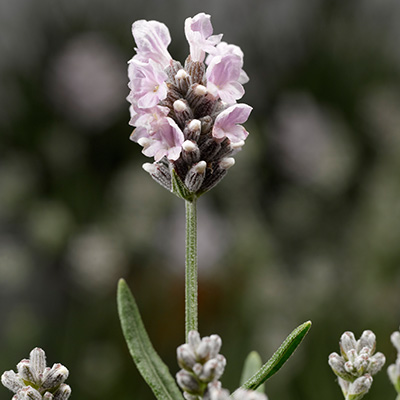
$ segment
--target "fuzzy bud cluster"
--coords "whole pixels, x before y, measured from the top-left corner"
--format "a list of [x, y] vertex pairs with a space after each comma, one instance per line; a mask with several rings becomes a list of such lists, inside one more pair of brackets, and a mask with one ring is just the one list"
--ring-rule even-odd
[[330, 354], [328, 362], [334, 372], [338, 377], [339, 384], [346, 400], [359, 400], [368, 392], [373, 382], [372, 375], [375, 375], [383, 366], [385, 362], [385, 356], [379, 352], [375, 353], [376, 345], [376, 336], [371, 330], [365, 330], [358, 341], [352, 332], [345, 332], [340, 339], [340, 349], [341, 355], [334, 353]]
[[263, 394], [248, 390], [238, 389], [230, 398], [229, 391], [221, 387], [219, 379], [222, 375], [224, 371], [226, 363], [226, 358], [219, 353], [222, 343], [221, 338], [217, 335], [208, 336], [201, 338], [197, 331], [190, 331], [188, 335], [188, 342], [178, 347], [177, 354], [178, 364], [182, 369], [177, 373], [176, 378], [186, 400], [268, 400], [266, 396]]
[[178, 384], [184, 392], [184, 395], [187, 400], [195, 400], [202, 399], [207, 387], [210, 382], [216, 382], [223, 374], [226, 363], [226, 358], [219, 353], [222, 343], [221, 338], [217, 335], [206, 336], [201, 339], [198, 331], [190, 331], [188, 335], [188, 342], [182, 345], [177, 348], [177, 354], [178, 364], [182, 369], [177, 373], [176, 377]]
[[147, 163], [142, 166], [156, 181], [169, 190], [174, 191], [173, 179], [179, 179], [189, 193], [197, 196], [209, 190], [217, 184], [235, 162], [232, 156], [242, 148], [249, 133], [241, 126], [248, 118], [252, 108], [245, 104], [236, 103], [244, 94], [243, 84], [249, 80], [243, 69], [243, 53], [239, 47], [221, 41], [222, 35], [212, 35], [213, 31], [209, 15], [201, 13], [185, 20], [185, 33], [190, 49], [190, 54], [183, 65], [177, 61], [173, 60], [167, 49], [171, 41], [168, 29], [165, 25], [157, 21], [138, 20], [132, 26], [133, 36], [137, 45], [135, 56], [130, 60], [128, 69], [130, 94], [127, 99], [131, 104], [130, 110], [131, 116], [130, 124], [136, 128], [131, 135], [131, 139], [141, 145], [146, 156], [154, 157], [155, 163]]
[[397, 358], [395, 363], [390, 365], [387, 370], [390, 380], [394, 386], [399, 396], [400, 396], [400, 331], [395, 331], [391, 336], [391, 340], [393, 344], [397, 350]]
[[41, 348], [36, 348], [31, 351], [29, 359], [24, 359], [17, 364], [17, 374], [12, 370], [4, 372], [1, 377], [1, 381], [3, 385], [15, 393], [12, 400], [67, 400], [71, 393], [71, 387], [63, 382], [68, 378], [69, 372], [67, 368], [60, 364], [54, 364], [53, 367], [46, 367], [46, 360], [45, 353]]

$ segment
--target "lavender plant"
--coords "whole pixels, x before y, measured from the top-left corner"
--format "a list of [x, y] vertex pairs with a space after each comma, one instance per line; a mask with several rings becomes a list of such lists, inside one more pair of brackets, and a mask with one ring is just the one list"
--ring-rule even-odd
[[[225, 368], [226, 360], [219, 352], [222, 342], [218, 335], [201, 338], [198, 331], [197, 266], [197, 219], [196, 202], [198, 198], [218, 184], [235, 162], [234, 156], [244, 146], [248, 133], [241, 124], [246, 122], [252, 109], [249, 105], [236, 102], [245, 94], [243, 86], [249, 79], [243, 68], [243, 52], [239, 47], [222, 41], [222, 35], [214, 35], [209, 15], [202, 13], [185, 20], [185, 33], [191, 52], [183, 64], [173, 59], [168, 50], [171, 40], [168, 28], [160, 22], [140, 20], [133, 24], [132, 31], [137, 47], [128, 69], [130, 93], [128, 97], [131, 115], [130, 124], [136, 127], [130, 138], [143, 147], [142, 153], [155, 159], [153, 163], [145, 163], [143, 167], [158, 183], [185, 201], [186, 213], [185, 313], [185, 324], [186, 342], [177, 349], [178, 363], [181, 368], [176, 377], [178, 386], [166, 367], [153, 348], [143, 325], [134, 298], [123, 280], [119, 282], [118, 296], [119, 314], [124, 334], [131, 354], [140, 372], [158, 399], [221, 400], [229, 398], [229, 392], [221, 387], [220, 378]], [[266, 400], [262, 383], [276, 372], [294, 351], [310, 328], [311, 322], [306, 322], [293, 331], [269, 361], [263, 366], [251, 355], [244, 373], [242, 386], [230, 396], [237, 400]]]
[[[242, 149], [249, 132], [241, 125], [247, 121], [252, 109], [249, 105], [236, 102], [244, 96], [244, 85], [249, 79], [243, 68], [245, 56], [239, 47], [222, 41], [222, 35], [214, 35], [209, 15], [201, 13], [185, 20], [185, 33], [191, 52], [183, 64], [173, 59], [168, 50], [171, 40], [168, 28], [161, 22], [140, 20], [133, 23], [132, 32], [137, 46], [135, 55], [129, 62], [128, 73], [129, 77], [131, 125], [136, 127], [130, 138], [143, 147], [143, 153], [155, 160], [142, 166], [159, 184], [185, 201], [186, 213], [185, 308], [185, 343], [177, 348], [177, 359], [180, 369], [174, 378], [153, 347], [146, 331], [134, 298], [125, 281], [121, 279], [118, 285], [117, 302], [122, 329], [130, 352], [139, 371], [158, 400], [267, 400], [263, 383], [277, 372], [297, 348], [311, 327], [311, 321], [305, 322], [292, 331], [269, 360], [263, 365], [259, 353], [251, 352], [245, 361], [240, 385], [231, 395], [220, 382], [227, 361], [221, 353], [222, 339], [216, 334], [201, 338], [198, 327], [197, 236], [197, 219], [196, 202], [199, 197], [217, 185], [235, 163], [234, 155]], [[366, 330], [358, 341], [352, 332], [345, 332], [340, 339], [340, 354], [332, 353], [329, 357], [329, 364], [336, 375], [345, 400], [359, 400], [370, 390], [374, 376], [386, 362], [383, 353], [375, 353], [376, 338], [373, 332]], [[17, 373], [11, 370], [4, 372], [1, 378], [2, 384], [15, 393], [12, 400], [67, 400], [72, 392], [70, 386], [64, 383], [70, 372], [60, 364], [54, 364], [52, 368], [46, 367], [45, 352], [35, 347], [29, 358], [17, 364]], [[394, 332], [391, 339], [398, 352], [396, 363], [389, 366], [388, 373], [400, 399], [400, 332]]]

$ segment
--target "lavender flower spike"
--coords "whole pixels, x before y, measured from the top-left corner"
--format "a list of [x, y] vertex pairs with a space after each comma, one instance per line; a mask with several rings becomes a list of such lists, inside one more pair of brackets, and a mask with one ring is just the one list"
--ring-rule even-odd
[[63, 382], [68, 378], [69, 372], [67, 368], [60, 364], [54, 364], [52, 368], [46, 367], [46, 361], [45, 352], [39, 348], [34, 348], [30, 354], [30, 359], [24, 359], [17, 364], [18, 374], [11, 370], [4, 372], [1, 378], [2, 384], [14, 393], [13, 400], [25, 400], [29, 399], [34, 400], [67, 400], [71, 393], [71, 387]]
[[338, 377], [338, 382], [342, 390], [345, 400], [360, 400], [369, 390], [373, 381], [372, 375], [375, 375], [383, 366], [385, 362], [385, 356], [379, 352], [375, 353], [376, 345], [376, 338], [374, 333], [369, 330], [365, 330], [357, 342], [353, 333], [348, 331], [342, 335], [339, 343], [341, 355], [334, 353], [330, 354], [328, 362], [334, 372]]
[[236, 104], [237, 100], [243, 96], [244, 90], [242, 84], [249, 80], [243, 69], [243, 53], [239, 47], [221, 41], [222, 35], [214, 35], [209, 15], [200, 13], [192, 18], [187, 18], [185, 22], [185, 32], [190, 48], [190, 54], [183, 65], [177, 61], [173, 60], [167, 49], [171, 41], [168, 28], [160, 22], [140, 20], [133, 24], [132, 32], [137, 45], [137, 54], [130, 60], [128, 71], [130, 92], [127, 99], [131, 104], [130, 109], [131, 116], [130, 123], [135, 129], [130, 138], [143, 147], [143, 154], [154, 159], [153, 165], [146, 163], [144, 169], [160, 184], [179, 196], [190, 201], [211, 189], [226, 175], [228, 169], [235, 164], [233, 157], [243, 146], [248, 133], [241, 125], [247, 120], [252, 108], [244, 104]]

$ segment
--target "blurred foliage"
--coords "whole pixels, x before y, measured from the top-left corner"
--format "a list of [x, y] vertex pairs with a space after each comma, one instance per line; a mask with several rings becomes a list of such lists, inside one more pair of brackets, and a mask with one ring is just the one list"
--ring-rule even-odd
[[[146, 160], [139, 147], [129, 141], [126, 63], [133, 55], [134, 44], [130, 32], [130, 23], [140, 18], [160, 20], [168, 26], [172, 34], [171, 55], [183, 61], [189, 50], [183, 34], [184, 19], [201, 11], [210, 12], [216, 34], [222, 32], [226, 41], [240, 45], [245, 53], [245, 69], [251, 78], [243, 101], [255, 107], [247, 128], [252, 133], [225, 181], [199, 201], [200, 334], [220, 333], [228, 364], [223, 382], [231, 391], [238, 385], [242, 364], [249, 351], [257, 349], [265, 361], [294, 327], [311, 318], [313, 329], [293, 358], [265, 387], [271, 400], [338, 399], [342, 396], [327, 362], [328, 353], [337, 350], [341, 332], [352, 329], [358, 337], [364, 329], [372, 329], [378, 336], [378, 349], [387, 355], [387, 366], [395, 357], [388, 337], [400, 323], [400, 178], [400, 52], [398, 47], [400, 4], [397, 0], [357, 0], [349, 2], [334, 0], [246, 0], [194, 1], [58, 0], [17, 0], [0, 2], [0, 313], [0, 371], [9, 370], [35, 346], [44, 347], [50, 364], [57, 361], [69, 367], [74, 399], [152, 399], [152, 395], [135, 369], [124, 342], [117, 317], [115, 295], [118, 277], [125, 276], [134, 292], [153, 343], [174, 374], [177, 370], [175, 348], [184, 341], [183, 269], [184, 203], [154, 183], [140, 167]], [[368, 399], [395, 398], [384, 371], [377, 376]], [[0, 398], [12, 397], [3, 390]]]

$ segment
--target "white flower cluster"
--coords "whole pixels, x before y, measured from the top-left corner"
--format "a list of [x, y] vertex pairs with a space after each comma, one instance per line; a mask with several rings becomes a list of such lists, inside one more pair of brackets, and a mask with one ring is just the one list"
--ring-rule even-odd
[[[223, 373], [226, 363], [225, 357], [219, 353], [222, 343], [221, 338], [217, 335], [206, 336], [201, 339], [198, 331], [191, 331], [188, 335], [188, 342], [178, 347], [177, 354], [178, 364], [182, 369], [178, 372], [176, 376], [178, 384], [184, 392], [183, 394], [186, 400], [230, 400], [229, 392], [221, 387], [219, 380]], [[260, 393], [239, 389], [233, 395], [233, 400], [267, 400], [266, 396]]]
[[60, 364], [54, 364], [52, 368], [46, 367], [46, 361], [45, 352], [39, 348], [34, 348], [30, 354], [30, 359], [24, 359], [19, 362], [17, 366], [17, 374], [12, 370], [4, 372], [1, 377], [1, 381], [3, 385], [15, 393], [12, 400], [67, 400], [71, 393], [71, 387], [63, 382], [68, 378], [69, 372], [67, 368]]
[[176, 377], [179, 385], [184, 390], [184, 395], [187, 400], [196, 400], [201, 399], [206, 390], [209, 383], [216, 381], [222, 376], [226, 363], [226, 358], [219, 353], [222, 343], [221, 338], [217, 335], [213, 335], [201, 338], [197, 331], [190, 331], [188, 335], [188, 342], [178, 347], [177, 354], [178, 364], [182, 369], [178, 372]]
[[371, 331], [366, 329], [362, 334], [358, 342], [352, 332], [346, 332], [341, 336], [340, 343], [341, 356], [334, 352], [330, 354], [328, 362], [334, 372], [338, 377], [338, 381], [346, 400], [359, 400], [368, 392], [373, 382], [372, 375], [375, 375], [383, 366], [385, 362], [385, 356], [379, 352], [374, 354], [376, 347], [376, 335]]
[[400, 331], [395, 331], [391, 336], [391, 340], [393, 344], [397, 350], [397, 358], [395, 363], [389, 366], [387, 371], [390, 379], [400, 397]]

